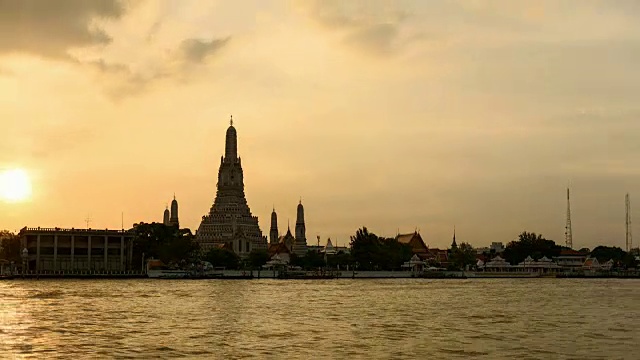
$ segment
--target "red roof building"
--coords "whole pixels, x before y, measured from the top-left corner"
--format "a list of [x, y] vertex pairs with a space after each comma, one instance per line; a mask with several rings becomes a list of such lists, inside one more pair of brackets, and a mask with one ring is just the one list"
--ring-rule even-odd
[[408, 245], [411, 247], [413, 254], [418, 255], [421, 260], [425, 260], [430, 259], [431, 255], [427, 246], [417, 231], [409, 234], [401, 234], [397, 235], [396, 239], [399, 243]]

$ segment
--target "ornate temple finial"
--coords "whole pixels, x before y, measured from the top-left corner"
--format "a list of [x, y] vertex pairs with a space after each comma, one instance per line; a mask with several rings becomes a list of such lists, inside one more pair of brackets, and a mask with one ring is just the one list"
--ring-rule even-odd
[[301, 195], [299, 199], [299, 204], [301, 204]]
[[176, 196], [174, 191], [173, 199], [176, 200]]
[[230, 119], [230, 125], [233, 126], [233, 118], [231, 114]]

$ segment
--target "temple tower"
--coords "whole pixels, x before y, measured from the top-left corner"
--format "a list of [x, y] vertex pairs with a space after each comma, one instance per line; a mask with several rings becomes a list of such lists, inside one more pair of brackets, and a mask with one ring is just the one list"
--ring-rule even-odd
[[205, 252], [217, 245], [228, 245], [240, 256], [245, 257], [252, 249], [267, 249], [267, 239], [263, 236], [258, 224], [258, 218], [252, 215], [246, 200], [244, 191], [243, 172], [240, 159], [237, 152], [237, 133], [232, 118], [226, 133], [225, 153], [221, 160], [219, 168], [216, 195], [214, 202], [208, 214], [203, 217], [197, 233], [197, 240]]
[[170, 212], [168, 206], [165, 209], [163, 216], [163, 224], [167, 226], [170, 225]]
[[277, 215], [274, 208], [271, 215], [271, 219], [270, 238], [270, 242], [271, 244], [278, 243], [279, 239], [279, 235], [277, 221]]
[[178, 203], [174, 193], [174, 197], [171, 203], [171, 209], [169, 223], [170, 225], [174, 225], [179, 227], [178, 210]]
[[300, 199], [300, 201], [297, 207], [297, 217], [295, 229], [295, 241], [294, 253], [299, 256], [304, 256], [307, 251], [306, 234], [306, 230], [304, 216], [304, 208]]

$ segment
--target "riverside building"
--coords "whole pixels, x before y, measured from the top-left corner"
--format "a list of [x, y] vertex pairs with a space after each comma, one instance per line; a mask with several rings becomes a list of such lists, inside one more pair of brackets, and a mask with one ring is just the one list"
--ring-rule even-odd
[[106, 272], [125, 271], [131, 268], [133, 241], [134, 235], [132, 230], [113, 230], [46, 228], [34, 228], [24, 227], [19, 233], [22, 248], [28, 250], [26, 262], [27, 270], [33, 272], [63, 272], [68, 273], [88, 271], [99, 272]]

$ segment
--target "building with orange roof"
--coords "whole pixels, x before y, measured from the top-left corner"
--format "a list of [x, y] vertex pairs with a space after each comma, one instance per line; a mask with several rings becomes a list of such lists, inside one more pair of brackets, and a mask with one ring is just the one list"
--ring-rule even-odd
[[404, 234], [397, 234], [396, 239], [399, 243], [408, 245], [411, 247], [413, 254], [418, 255], [422, 260], [426, 260], [432, 257], [427, 246], [419, 233], [416, 230], [414, 233]]

